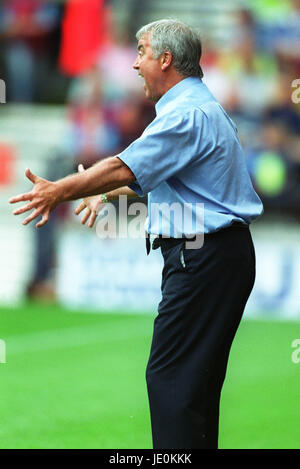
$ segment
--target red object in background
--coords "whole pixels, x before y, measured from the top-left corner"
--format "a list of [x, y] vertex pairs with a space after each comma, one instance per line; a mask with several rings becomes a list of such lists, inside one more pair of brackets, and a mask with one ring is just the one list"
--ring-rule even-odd
[[15, 169], [15, 148], [8, 144], [0, 143], [0, 185], [8, 185], [14, 182]]
[[68, 75], [75, 76], [83, 73], [96, 63], [101, 48], [110, 43], [110, 10], [108, 6], [105, 6], [105, 0], [69, 0], [66, 6], [62, 27], [62, 41], [59, 62], [61, 70]]

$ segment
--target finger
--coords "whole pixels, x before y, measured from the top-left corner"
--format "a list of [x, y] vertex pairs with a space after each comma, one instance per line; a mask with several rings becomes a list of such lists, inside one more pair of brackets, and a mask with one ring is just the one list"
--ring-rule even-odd
[[86, 204], [82, 201], [76, 208], [75, 210], [75, 214], [77, 215], [81, 213], [83, 209], [84, 210], [86, 208]]
[[78, 171], [80, 172], [84, 172], [84, 166], [81, 164], [79, 164], [78, 167]]
[[85, 224], [89, 217], [91, 213], [91, 210], [87, 208], [86, 212], [83, 217], [81, 221], [82, 224]]
[[25, 205], [20, 208], [17, 209], [13, 211], [14, 216], [15, 215], [18, 215], [23, 213], [34, 208], [34, 204], [32, 202], [30, 203]]
[[26, 177], [32, 182], [35, 184], [39, 178], [31, 172], [29, 168], [27, 168], [25, 172]]
[[92, 211], [89, 223], [89, 227], [92, 228], [97, 217], [97, 213], [94, 211]]
[[43, 215], [42, 220], [40, 221], [36, 224], [36, 228], [39, 228], [43, 226], [48, 222], [50, 214], [49, 213], [48, 211], [47, 213]]
[[31, 221], [39, 216], [41, 212], [41, 211], [37, 209], [33, 211], [31, 215], [26, 218], [22, 223], [24, 225], [26, 225], [31, 222]]
[[24, 193], [13, 197], [9, 199], [9, 203], [15, 203], [23, 201], [31, 201], [32, 199], [32, 193], [30, 192], [28, 193]]

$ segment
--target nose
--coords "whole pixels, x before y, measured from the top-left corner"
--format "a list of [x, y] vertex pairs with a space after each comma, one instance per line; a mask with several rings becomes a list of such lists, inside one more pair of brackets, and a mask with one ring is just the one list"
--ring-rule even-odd
[[137, 56], [135, 61], [133, 65], [133, 69], [138, 70], [139, 68], [139, 56]]

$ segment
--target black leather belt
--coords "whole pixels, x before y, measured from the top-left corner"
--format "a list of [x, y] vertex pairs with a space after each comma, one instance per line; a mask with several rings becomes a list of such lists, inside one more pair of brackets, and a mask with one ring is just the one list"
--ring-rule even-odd
[[[160, 247], [164, 246], [170, 248], [178, 244], [188, 241], [193, 242], [196, 238], [196, 234], [194, 237], [188, 238], [187, 237], [177, 238], [168, 237], [161, 235], [157, 235], [152, 242], [152, 249], [154, 250]], [[214, 232], [205, 234], [205, 238], [207, 236], [213, 235], [221, 231], [226, 230], [245, 229], [249, 229], [249, 226], [250, 225], [238, 222], [235, 222], [230, 225]], [[146, 236], [146, 246], [147, 256], [150, 252], [151, 248], [151, 242], [147, 233]]]

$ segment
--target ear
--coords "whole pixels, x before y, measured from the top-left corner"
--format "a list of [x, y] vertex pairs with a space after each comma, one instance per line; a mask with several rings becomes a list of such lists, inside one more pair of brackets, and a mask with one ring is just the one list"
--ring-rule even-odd
[[169, 51], [165, 51], [161, 56], [161, 70], [164, 71], [168, 69], [171, 66], [172, 62], [172, 53]]

